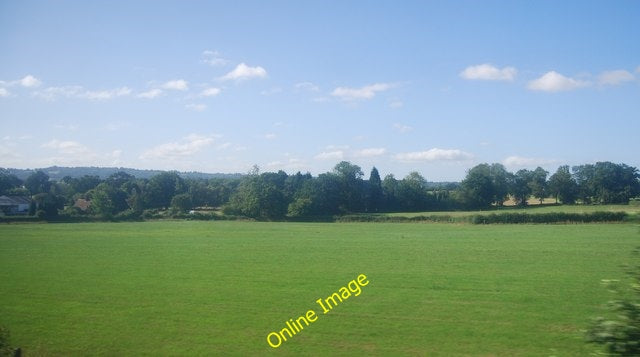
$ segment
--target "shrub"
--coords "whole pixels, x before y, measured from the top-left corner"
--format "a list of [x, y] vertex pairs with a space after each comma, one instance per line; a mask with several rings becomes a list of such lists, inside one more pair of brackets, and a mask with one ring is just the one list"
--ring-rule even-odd
[[[607, 305], [608, 309], [616, 317], [608, 318], [600, 317], [594, 320], [586, 334], [587, 342], [599, 344], [604, 346], [608, 353], [613, 355], [628, 356], [640, 356], [640, 264], [627, 271], [627, 275], [631, 276], [632, 282], [628, 286], [630, 291], [629, 298], [610, 301]], [[613, 292], [622, 296], [623, 291], [614, 287]], [[636, 249], [634, 253], [638, 257], [640, 250]]]

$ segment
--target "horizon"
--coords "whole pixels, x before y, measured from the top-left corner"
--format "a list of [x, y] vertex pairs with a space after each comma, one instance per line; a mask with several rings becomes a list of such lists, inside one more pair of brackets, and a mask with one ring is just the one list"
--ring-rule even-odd
[[374, 165], [383, 177], [390, 173], [400, 179], [415, 170], [431, 182], [460, 182], [470, 168], [481, 163], [501, 163], [510, 171], [542, 167], [552, 175], [561, 164], [571, 166], [607, 161], [639, 167], [640, 97], [640, 27], [637, 21], [640, 2], [486, 2], [375, 4], [362, 1], [313, 3], [244, 1], [235, 3], [127, 2], [90, 3], [33, 1], [0, 3], [0, 121], [4, 129], [0, 139], [0, 167], [23, 169], [35, 167], [115, 167], [148, 170], [230, 174], [245, 173], [257, 164], [263, 172], [308, 172], [315, 176], [329, 171], [341, 160], [361, 166], [366, 178]]

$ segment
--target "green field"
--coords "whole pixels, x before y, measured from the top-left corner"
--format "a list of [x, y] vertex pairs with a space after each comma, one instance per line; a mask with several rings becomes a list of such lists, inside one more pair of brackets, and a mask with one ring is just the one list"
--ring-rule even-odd
[[[507, 225], [339, 223], [282, 223], [159, 221], [138, 223], [48, 224], [0, 225], [0, 324], [10, 329], [14, 346], [21, 346], [26, 356], [143, 355], [381, 355], [584, 356], [598, 349], [584, 343], [583, 332], [592, 317], [603, 313], [603, 304], [612, 297], [600, 280], [623, 278], [622, 264], [630, 262], [632, 249], [640, 245], [640, 228], [632, 224], [556, 225]], [[310, 309], [322, 313], [315, 300], [327, 297], [360, 274], [366, 274], [370, 282], [359, 296], [347, 299], [275, 350], [267, 345], [266, 334], [283, 328], [287, 319], [298, 317]]]

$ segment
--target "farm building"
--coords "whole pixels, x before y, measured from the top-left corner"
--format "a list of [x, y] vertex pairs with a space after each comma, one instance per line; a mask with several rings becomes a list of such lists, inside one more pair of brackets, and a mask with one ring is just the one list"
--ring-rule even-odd
[[8, 215], [13, 215], [28, 214], [31, 202], [30, 198], [22, 196], [0, 196], [0, 210], [3, 214]]

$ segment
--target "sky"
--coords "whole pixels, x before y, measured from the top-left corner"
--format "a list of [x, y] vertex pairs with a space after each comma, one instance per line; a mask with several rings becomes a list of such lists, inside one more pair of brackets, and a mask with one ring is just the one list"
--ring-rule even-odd
[[343, 160], [359, 165], [367, 178], [372, 167], [400, 178], [415, 170], [431, 181], [457, 181], [463, 179], [468, 169], [480, 163], [503, 163], [510, 171], [541, 166], [552, 173], [560, 166], [610, 161], [640, 168], [640, 1], [132, 1], [0, 1], [0, 167], [98, 166], [246, 174], [255, 164], [264, 172], [273, 171], [324, 173]]

